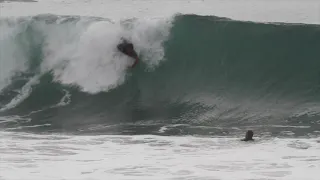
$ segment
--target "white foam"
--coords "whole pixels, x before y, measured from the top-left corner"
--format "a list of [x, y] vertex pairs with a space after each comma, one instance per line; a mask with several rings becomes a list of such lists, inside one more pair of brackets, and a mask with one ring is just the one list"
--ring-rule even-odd
[[16, 41], [16, 37], [20, 32], [25, 30], [26, 27], [22, 24], [18, 26], [13, 26], [8, 22], [1, 22], [0, 33], [0, 91], [10, 83], [11, 79], [10, 79], [16, 72], [23, 71], [26, 69], [25, 64], [26, 63], [28, 54], [27, 49], [28, 42], [23, 39], [20, 40], [22, 41]]
[[31, 118], [28, 118], [16, 115], [12, 115], [14, 116], [4, 116], [0, 117], [0, 125], [1, 123], [14, 122], [19, 122], [17, 121], [22, 122], [30, 122], [31, 120]]
[[71, 94], [66, 90], [64, 90], [65, 94], [61, 99], [59, 103], [56, 105], [54, 106], [56, 107], [65, 106], [71, 103]]
[[6, 130], [10, 131], [11, 130], [15, 130], [28, 129], [41, 127], [50, 126], [52, 125], [50, 124], [46, 123], [48, 124], [30, 125], [32, 126], [22, 126], [11, 128], [6, 128]]
[[[91, 93], [96, 93], [116, 87], [124, 82], [129, 67], [133, 62], [133, 60], [119, 52], [116, 48], [122, 38], [125, 38], [133, 42], [135, 49], [141, 58], [141, 63], [151, 69], [158, 65], [161, 60], [163, 60], [164, 52], [162, 44], [168, 37], [171, 26], [170, 18], [155, 21], [151, 20], [145, 20], [133, 19], [122, 22], [123, 21], [112, 22], [107, 20], [103, 21], [94, 21], [92, 19], [84, 17], [79, 21], [72, 23], [62, 23], [67, 17], [60, 17], [55, 24], [50, 24], [43, 22], [25, 19], [27, 21], [17, 21], [13, 19], [11, 23], [3, 21], [0, 26], [1, 33], [0, 38], [0, 90], [10, 83], [10, 79], [15, 72], [26, 71], [27, 65], [34, 59], [29, 59], [30, 48], [34, 48], [40, 44], [31, 44], [45, 40], [42, 44], [43, 59], [41, 59], [41, 70], [40, 74], [44, 74], [50, 71], [54, 73], [54, 80], [66, 84], [79, 86], [83, 91]], [[33, 34], [28, 34], [26, 27], [32, 23]], [[28, 41], [29, 36], [35, 37], [37, 41]], [[41, 18], [46, 18], [46, 16], [42, 16]]]
[[46, 45], [44, 49], [45, 54], [44, 61], [41, 66], [43, 72], [53, 70], [55, 80], [65, 84], [73, 84], [81, 87], [84, 92], [95, 93], [102, 91], [107, 91], [112, 88], [116, 87], [124, 82], [127, 70], [133, 62], [132, 59], [118, 52], [116, 48], [122, 37], [132, 41], [138, 54], [144, 54], [142, 61], [151, 67], [158, 65], [159, 61], [163, 60], [164, 53], [163, 52], [162, 42], [166, 39], [169, 34], [169, 22], [158, 22], [136, 21], [127, 29], [119, 23], [113, 23], [106, 21], [94, 22], [89, 25], [80, 21], [77, 25], [61, 25], [53, 27], [45, 27], [46, 39]]
[[22, 89], [18, 91], [18, 95], [14, 97], [11, 101], [2, 108], [1, 107], [0, 112], [10, 109], [14, 108], [15, 107], [22, 102], [31, 94], [32, 90], [32, 86], [38, 83], [38, 76], [36, 76], [32, 78], [21, 88]]
[[2, 141], [0, 165], [1, 177], [7, 180], [19, 179], [34, 180], [49, 180], [75, 179], [80, 180], [89, 179], [93, 180], [114, 179], [149, 179], [218, 179], [229, 180], [262, 179], [303, 180], [317, 180], [320, 167], [320, 143], [315, 139], [258, 139], [252, 143], [241, 142], [239, 139], [222, 137], [216, 138], [179, 137], [143, 136], [77, 136], [55, 135], [37, 135], [22, 133], [1, 132]]

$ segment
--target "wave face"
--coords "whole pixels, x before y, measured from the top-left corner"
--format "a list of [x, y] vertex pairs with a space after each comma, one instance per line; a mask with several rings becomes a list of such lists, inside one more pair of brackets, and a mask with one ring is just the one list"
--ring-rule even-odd
[[[147, 20], [131, 19], [120, 22], [114, 22], [102, 18], [47, 15], [41, 15], [33, 17], [23, 17], [16, 19], [0, 19], [0, 46], [1, 50], [0, 61], [0, 128], [8, 130], [39, 131], [44, 132], [58, 131], [80, 133], [118, 133], [141, 134], [147, 133], [166, 134], [229, 134], [250, 127], [272, 134], [279, 134], [279, 126], [296, 135], [304, 135], [315, 133], [320, 126], [319, 116], [320, 108], [320, 30], [318, 25], [292, 24], [266, 24], [236, 21], [212, 16], [178, 15], [169, 20]], [[135, 69], [126, 68], [132, 63], [131, 59], [116, 51], [116, 46], [122, 37], [132, 40], [142, 61]]]

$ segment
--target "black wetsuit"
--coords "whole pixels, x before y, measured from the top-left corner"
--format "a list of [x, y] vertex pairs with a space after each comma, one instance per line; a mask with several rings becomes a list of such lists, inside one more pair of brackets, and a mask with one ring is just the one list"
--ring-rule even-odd
[[254, 141], [253, 137], [253, 133], [254, 134], [252, 130], [248, 130], [244, 139], [240, 140], [243, 141]]
[[133, 49], [133, 44], [126, 41], [121, 42], [123, 43], [118, 44], [117, 49], [118, 47], [118, 50], [128, 55], [127, 52], [127, 48], [129, 48]]
[[135, 61], [133, 65], [131, 66], [133, 67], [138, 63], [138, 59], [139, 59], [137, 54], [134, 49], [133, 44], [125, 40], [124, 40], [119, 44], [117, 46], [118, 50], [123, 53], [130, 57], [135, 59]]

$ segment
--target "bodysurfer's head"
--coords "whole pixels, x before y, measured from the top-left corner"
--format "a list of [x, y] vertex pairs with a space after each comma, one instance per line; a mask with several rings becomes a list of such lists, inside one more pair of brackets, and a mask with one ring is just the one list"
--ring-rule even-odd
[[244, 141], [253, 141], [254, 140], [253, 137], [254, 134], [252, 130], [248, 130], [246, 134], [244, 139], [241, 140]]
[[129, 55], [131, 57], [135, 58], [137, 55], [135, 51], [132, 43], [129, 43], [124, 46], [124, 50], [125, 54]]
[[132, 66], [133, 67], [137, 64], [139, 59], [137, 54], [132, 43], [128, 42], [127, 40], [123, 40], [123, 42], [119, 43], [117, 47], [119, 51], [125, 54], [130, 57], [134, 58], [135, 60], [135, 61]]

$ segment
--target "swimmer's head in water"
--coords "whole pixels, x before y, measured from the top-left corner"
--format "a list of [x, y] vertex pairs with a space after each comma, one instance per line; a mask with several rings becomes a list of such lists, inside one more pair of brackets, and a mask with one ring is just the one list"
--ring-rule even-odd
[[244, 139], [241, 140], [244, 141], [253, 141], [254, 139], [253, 138], [253, 134], [254, 134], [252, 130], [248, 130]]
[[253, 131], [252, 130], [248, 130], [246, 134], [246, 139], [252, 139], [253, 137]]
[[245, 139], [248, 140], [254, 140], [252, 139], [253, 135], [253, 131], [249, 130], [248, 132], [247, 130], [246, 137]]

